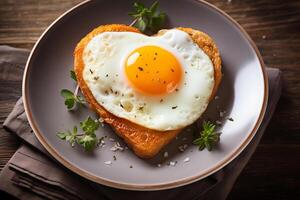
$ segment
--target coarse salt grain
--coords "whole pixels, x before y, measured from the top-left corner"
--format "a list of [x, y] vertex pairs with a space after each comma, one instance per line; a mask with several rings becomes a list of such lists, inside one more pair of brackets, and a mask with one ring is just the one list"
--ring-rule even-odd
[[112, 161], [105, 161], [104, 163], [107, 165], [111, 165], [112, 163]]
[[219, 115], [221, 116], [219, 117], [224, 117], [224, 116], [226, 112], [227, 111], [220, 111]]
[[165, 158], [168, 157], [168, 152], [164, 152], [164, 156]]
[[121, 146], [118, 142], [116, 142], [113, 147], [110, 148], [111, 151], [115, 152], [119, 150], [122, 151], [125, 149], [122, 147]]
[[104, 122], [104, 119], [100, 117], [98, 120], [101, 124], [102, 123]]

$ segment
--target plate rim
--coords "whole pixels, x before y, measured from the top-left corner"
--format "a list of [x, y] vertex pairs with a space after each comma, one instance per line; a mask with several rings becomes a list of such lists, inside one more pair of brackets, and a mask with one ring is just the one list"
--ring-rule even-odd
[[226, 13], [214, 5], [202, 0], [193, 0], [194, 2], [201, 3], [216, 11], [222, 15], [235, 25], [252, 47], [259, 61], [264, 81], [264, 94], [263, 103], [257, 120], [254, 127], [250, 132], [245, 140], [230, 154], [224, 159], [220, 161], [212, 167], [201, 173], [188, 177], [158, 184], [131, 184], [114, 181], [94, 175], [85, 170], [75, 166], [68, 161], [54, 148], [46, 142], [46, 140], [37, 127], [36, 123], [33, 119], [31, 110], [28, 102], [29, 102], [27, 94], [28, 92], [28, 70], [31, 63], [32, 57], [36, 51], [36, 49], [47, 33], [51, 28], [65, 16], [69, 14], [78, 8], [93, 0], [85, 0], [66, 11], [51, 23], [42, 34], [36, 42], [31, 51], [26, 63], [23, 76], [22, 87], [22, 97], [27, 118], [30, 125], [36, 137], [46, 150], [57, 160], [68, 169], [75, 173], [96, 183], [120, 189], [140, 191], [152, 191], [170, 189], [186, 185], [200, 180], [214, 173], [224, 167], [239, 155], [248, 145], [256, 133], [264, 117], [267, 106], [268, 98], [269, 94], [268, 81], [263, 60], [261, 55], [257, 47], [254, 42], [243, 28], [242, 26]]

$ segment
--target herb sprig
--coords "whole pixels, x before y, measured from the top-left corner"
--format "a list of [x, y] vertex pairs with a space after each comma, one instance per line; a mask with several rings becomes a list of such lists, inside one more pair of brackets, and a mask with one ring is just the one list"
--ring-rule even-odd
[[100, 140], [96, 136], [95, 132], [99, 127], [99, 122], [95, 120], [94, 120], [90, 117], [88, 117], [85, 121], [81, 122], [80, 123], [80, 127], [83, 131], [83, 133], [79, 134], [78, 131], [77, 126], [74, 126], [73, 130], [72, 131], [68, 130], [64, 132], [59, 132], [57, 133], [57, 137], [70, 143], [72, 147], [75, 146], [76, 143], [82, 146], [86, 151], [90, 151], [94, 149], [97, 145]]
[[216, 129], [216, 125], [209, 121], [204, 121], [202, 125], [203, 126], [203, 130], [200, 132], [200, 136], [196, 139], [193, 142], [193, 144], [197, 145], [200, 151], [204, 150], [206, 148], [210, 151], [213, 149], [220, 140], [220, 133], [216, 132], [215, 127]]
[[154, 33], [160, 29], [164, 23], [164, 22], [166, 18], [166, 14], [158, 11], [158, 7], [159, 5], [158, 1], [155, 1], [150, 7], [150, 8], [145, 7], [145, 5], [141, 3], [135, 2], [133, 5], [135, 10], [134, 12], [130, 12], [129, 15], [135, 18], [135, 21], [130, 25], [132, 25], [137, 28], [142, 32], [147, 32]]
[[[68, 109], [69, 110], [73, 109], [74, 108], [76, 104], [83, 105], [86, 103], [84, 99], [80, 96], [76, 94], [78, 94], [79, 87], [78, 84], [76, 86], [75, 92], [74, 93], [71, 91], [67, 89], [62, 89], [60, 93], [63, 98], [64, 96], [65, 101], [64, 102]], [[70, 70], [70, 77], [77, 83], [77, 79], [75, 72], [72, 70]]]
[[73, 109], [77, 102], [79, 105], [83, 105], [85, 104], [85, 100], [80, 96], [75, 94], [71, 91], [67, 89], [62, 89], [60, 93], [63, 98], [64, 96], [65, 101], [66, 102], [64, 102], [68, 109], [69, 110]]

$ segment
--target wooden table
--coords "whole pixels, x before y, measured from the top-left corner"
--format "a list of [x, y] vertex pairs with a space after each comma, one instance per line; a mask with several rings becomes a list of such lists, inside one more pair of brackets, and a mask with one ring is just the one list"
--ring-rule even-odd
[[[300, 193], [300, 97], [300, 0], [263, 0], [255, 1], [251, 0], [243, 1], [210, 0], [209, 1], [229, 14], [245, 28], [257, 45], [267, 66], [281, 69], [283, 73], [284, 84], [283, 93], [274, 116], [254, 155], [239, 178], [228, 199], [289, 199], [295, 195], [299, 197]], [[0, 0], [0, 44], [3, 44], [31, 49], [40, 35], [54, 19], [81, 0], [22, 0]], [[0, 123], [2, 124], [17, 100], [21, 95], [21, 87], [22, 73], [20, 69], [10, 68], [12, 69], [0, 69]], [[18, 139], [4, 131], [1, 126], [0, 131], [0, 170], [3, 167], [19, 146]]]

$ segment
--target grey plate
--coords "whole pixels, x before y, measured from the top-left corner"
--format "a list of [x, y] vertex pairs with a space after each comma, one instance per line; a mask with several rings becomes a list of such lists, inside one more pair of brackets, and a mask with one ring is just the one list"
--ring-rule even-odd
[[[36, 44], [29, 58], [24, 75], [23, 88], [23, 94], [26, 112], [30, 123], [38, 139], [49, 152], [60, 162], [71, 170], [86, 178], [102, 184], [118, 188], [134, 190], [155, 190], [178, 187], [201, 179], [220, 169], [227, 164], [243, 150], [253, 137], [264, 115], [268, 95], [266, 78], [261, 57], [254, 44], [244, 30], [226, 14], [211, 5], [201, 1], [187, 0], [179, 0], [175, 2], [170, 0], [160, 0], [160, 8], [167, 13], [169, 21], [169, 27], [183, 26], [190, 27], [204, 31], [214, 38], [221, 53], [224, 77], [218, 94], [219, 98], [210, 104], [203, 119], [221, 120], [224, 124], [219, 128], [222, 133], [220, 145], [213, 152], [203, 151], [198, 151], [196, 147], [191, 145], [192, 135], [191, 131], [186, 131], [170, 144], [157, 156], [149, 161], [138, 158], [131, 150], [113, 153], [110, 149], [114, 143], [106, 139], [106, 146], [91, 153], [87, 153], [78, 147], [73, 148], [56, 137], [56, 132], [72, 127], [93, 113], [87, 109], [81, 109], [75, 112], [67, 112], [62, 99], [59, 93], [62, 88], [75, 88], [74, 82], [69, 78], [69, 71], [73, 65], [73, 50], [78, 41], [94, 28], [103, 24], [120, 23], [129, 24], [132, 20], [127, 14], [132, 8], [132, 1], [101, 0], [84, 2], [64, 14], [49, 27]], [[124, 144], [109, 127], [103, 127], [96, 134], [101, 135], [106, 135]], [[226, 115], [233, 118], [234, 122], [219, 117], [219, 110], [226, 110]], [[178, 150], [178, 145], [189, 144], [188, 148], [182, 154]], [[169, 151], [169, 157], [165, 160], [162, 155], [164, 151]], [[175, 167], [166, 165], [171, 161], [178, 161]], [[108, 166], [103, 163], [108, 160], [112, 160], [112, 165]], [[190, 157], [190, 162], [184, 163], [183, 159]], [[117, 160], [113, 162], [113, 155], [117, 156]], [[161, 168], [157, 167], [157, 163], [161, 163]]]

